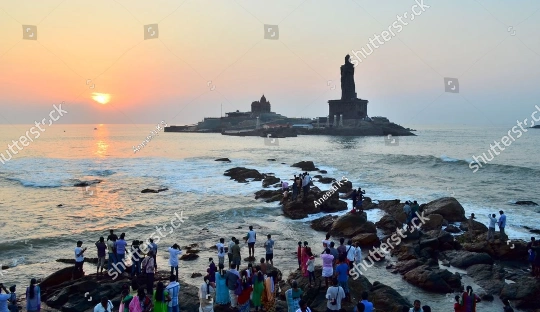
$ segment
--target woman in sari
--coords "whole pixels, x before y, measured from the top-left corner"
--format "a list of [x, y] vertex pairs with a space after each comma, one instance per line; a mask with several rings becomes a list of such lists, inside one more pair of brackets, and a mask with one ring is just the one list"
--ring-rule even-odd
[[222, 305], [228, 305], [230, 302], [230, 298], [229, 291], [226, 284], [226, 271], [224, 271], [224, 265], [220, 263], [218, 267], [219, 268], [218, 272], [215, 273], [216, 287], [216, 298], [215, 300], [217, 304]]
[[133, 297], [129, 305], [129, 311], [132, 312], [147, 312], [152, 311], [153, 305], [151, 298], [145, 294], [145, 289], [143, 288], [138, 288], [138, 291], [137, 296]]
[[308, 246], [308, 242], [306, 241], [304, 241], [304, 246], [302, 249], [301, 261], [302, 267], [302, 272], [304, 277], [308, 277], [309, 275], [307, 268], [307, 262], [309, 259], [308, 253], [306, 253], [312, 249], [309, 247]]
[[261, 302], [262, 296], [264, 289], [264, 277], [262, 272], [258, 270], [258, 273], [253, 276], [253, 288], [252, 301], [254, 308], [255, 306], [255, 311], [258, 311], [260, 307], [261, 308], [262, 304]]
[[243, 270], [241, 274], [241, 278], [242, 290], [240, 294], [238, 296], [238, 306], [239, 312], [250, 312], [250, 296], [253, 290], [248, 280], [248, 276], [247, 271]]
[[153, 300], [154, 306], [153, 311], [156, 312], [167, 312], [168, 310], [168, 302], [171, 299], [167, 291], [165, 291], [165, 287], [163, 283], [162, 282], [158, 282], [156, 289], [153, 294]]
[[476, 303], [480, 302], [482, 300], [475, 294], [474, 294], [471, 286], [467, 286], [466, 289], [466, 293], [465, 291], [462, 295], [464, 308], [463, 311], [468, 312], [476, 312]]
[[199, 290], [199, 297], [200, 303], [199, 312], [213, 312], [213, 301], [212, 296], [215, 292], [213, 285], [215, 283], [211, 283], [210, 280], [209, 276], [205, 276], [204, 278], [204, 282], [201, 286]]
[[26, 288], [26, 292], [27, 304], [26, 305], [27, 311], [31, 312], [40, 311], [41, 307], [41, 298], [40, 287], [36, 285], [38, 281], [34, 278], [32, 278], [31, 281], [30, 286]]
[[134, 297], [130, 294], [129, 289], [123, 289], [121, 293], [121, 299], [120, 301], [119, 312], [129, 312], [129, 304], [133, 298]]
[[264, 283], [265, 288], [263, 292], [262, 301], [264, 308], [265, 312], [275, 312], [275, 303], [277, 288], [276, 281], [277, 273], [278, 272], [274, 271], [270, 273], [270, 274], [266, 279]]
[[300, 307], [299, 303], [303, 292], [302, 291], [298, 286], [297, 282], [296, 281], [292, 281], [292, 288], [286, 291], [285, 294], [286, 300], [287, 302], [288, 312], [296, 312]]

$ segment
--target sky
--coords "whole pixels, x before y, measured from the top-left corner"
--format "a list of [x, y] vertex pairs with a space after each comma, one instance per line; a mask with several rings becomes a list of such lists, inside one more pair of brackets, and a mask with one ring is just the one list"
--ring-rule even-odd
[[416, 0], [212, 0], [93, 0], [0, 0], [0, 124], [30, 124], [47, 116], [54, 104], [63, 103], [62, 108], [69, 112], [57, 123], [122, 124], [156, 124], [163, 120], [170, 125], [194, 124], [206, 117], [219, 117], [221, 112], [249, 111], [251, 102], [265, 95], [272, 105], [272, 111], [291, 117], [315, 117], [328, 115], [328, 100], [341, 98], [339, 69], [346, 55], [363, 48], [369, 53], [370, 38], [385, 36], [372, 50], [355, 68], [356, 91], [359, 98], [368, 100], [368, 116], [384, 116], [403, 126], [415, 124], [508, 125], [528, 117], [540, 102], [540, 0], [456, 0], [452, 1]]

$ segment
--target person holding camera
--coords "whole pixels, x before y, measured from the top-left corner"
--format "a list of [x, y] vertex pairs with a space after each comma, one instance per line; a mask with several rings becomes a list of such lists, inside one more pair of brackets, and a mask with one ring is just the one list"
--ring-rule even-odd
[[169, 262], [171, 269], [170, 274], [174, 276], [174, 271], [176, 271], [176, 280], [178, 280], [178, 271], [179, 261], [178, 256], [182, 254], [182, 252], [179, 245], [175, 243], [171, 248], [170, 246], [168, 250], [170, 254]]
[[[7, 289], [1, 282], [0, 285], [0, 312], [8, 312], [11, 310], [8, 310], [8, 300], [9, 302], [12, 296]], [[5, 294], [2, 293], [2, 290], [4, 290]]]
[[326, 294], [326, 299], [328, 300], [327, 305], [327, 312], [334, 311], [339, 311], [341, 308], [341, 304], [342, 300], [346, 297], [345, 293], [342, 287], [338, 285], [338, 281], [335, 277], [333, 280], [333, 286], [329, 287]]
[[84, 257], [84, 253], [87, 249], [86, 247], [82, 248], [83, 241], [77, 241], [77, 246], [74, 250], [75, 254], [75, 266], [74, 268], [75, 274], [80, 274], [81, 277], [84, 273], [83, 271]]

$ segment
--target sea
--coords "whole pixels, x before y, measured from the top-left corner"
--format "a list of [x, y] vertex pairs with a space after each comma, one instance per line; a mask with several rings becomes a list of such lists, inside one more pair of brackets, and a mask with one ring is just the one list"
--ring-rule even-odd
[[[255, 227], [259, 240], [256, 246], [256, 257], [264, 256], [262, 244], [267, 233], [276, 241], [274, 263], [287, 275], [297, 267], [295, 251], [298, 241], [308, 241], [316, 253], [321, 253], [324, 234], [309, 228], [310, 221], [323, 215], [312, 215], [302, 220], [291, 220], [284, 217], [278, 203], [267, 203], [254, 199], [254, 193], [263, 188], [260, 181], [238, 183], [223, 175], [226, 170], [235, 167], [246, 167], [273, 174], [282, 179], [290, 179], [301, 170], [290, 165], [303, 160], [313, 161], [319, 169], [328, 171], [324, 176], [348, 179], [374, 200], [415, 200], [422, 203], [452, 195], [464, 206], [467, 215], [475, 213], [478, 221], [488, 224], [488, 214], [504, 210], [507, 217], [507, 233], [511, 239], [529, 240], [531, 235], [525, 226], [538, 229], [540, 207], [515, 205], [516, 200], [529, 200], [540, 204], [540, 164], [538, 152], [540, 129], [529, 129], [475, 173], [469, 166], [474, 157], [487, 152], [494, 140], [498, 141], [513, 127], [430, 126], [414, 125], [416, 137], [360, 137], [304, 136], [274, 139], [195, 133], [159, 133], [137, 152], [133, 149], [148, 137], [160, 121], [155, 124], [137, 125], [71, 125], [53, 124], [21, 150], [12, 159], [0, 164], [0, 263], [11, 267], [0, 272], [0, 280], [6, 285], [18, 284], [21, 292], [32, 278], [42, 279], [66, 265], [56, 259], [73, 259], [77, 240], [87, 247], [86, 257], [97, 257], [94, 243], [112, 228], [118, 234], [125, 232], [128, 242], [155, 237], [156, 227], [167, 228], [158, 241], [158, 269], [167, 270], [167, 248], [177, 242], [180, 246], [198, 243], [200, 251], [198, 260], [181, 262], [180, 275], [183, 282], [198, 286], [203, 279], [190, 277], [193, 272], [205, 273], [209, 257], [217, 258], [214, 250], [209, 249], [221, 238], [244, 237], [250, 224]], [[452, 309], [454, 294], [433, 294], [406, 283], [399, 274], [391, 274], [381, 262], [364, 273], [371, 282], [379, 281], [392, 287], [410, 300], [418, 299], [440, 311]], [[1, 125], [0, 130], [0, 154], [29, 130], [33, 125]], [[503, 310], [497, 297], [494, 302], [481, 302], [477, 311]], [[463, 271], [454, 270], [463, 273], [463, 285], [472, 285], [478, 294], [483, 291]], [[385, 213], [377, 209], [368, 211], [368, 219], [376, 223]], [[175, 230], [169, 225], [177, 214], [185, 220]], [[77, 182], [101, 180], [92, 187], [73, 187]], [[145, 188], [169, 190], [159, 193], [140, 193]], [[95, 273], [95, 265], [86, 263], [85, 272]], [[331, 185], [314, 182], [323, 191]], [[242, 242], [242, 257], [247, 256], [247, 247]], [[225, 156], [232, 162], [214, 161]]]

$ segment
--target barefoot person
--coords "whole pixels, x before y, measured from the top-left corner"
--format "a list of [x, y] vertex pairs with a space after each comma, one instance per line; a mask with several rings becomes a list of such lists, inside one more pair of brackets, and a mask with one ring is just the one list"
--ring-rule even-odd
[[[107, 245], [105, 244], [104, 237], [100, 237], [98, 241], [95, 243], [97, 250], [98, 259], [97, 268], [96, 274], [103, 273], [105, 262], [105, 260]], [[101, 271], [100, 273], [100, 269], [101, 267]]]
[[178, 260], [178, 256], [182, 254], [182, 252], [179, 245], [175, 243], [173, 246], [169, 247], [168, 252], [169, 250], [170, 255], [169, 262], [171, 268], [170, 273], [170, 275], [173, 275], [175, 271], [176, 273], [176, 280], [178, 280], [178, 268], [179, 264]]
[[271, 239], [271, 235], [269, 233], [267, 236], [267, 240], [264, 245], [266, 250], [266, 257], [265, 257], [267, 262], [271, 263], [272, 267], [273, 265], [273, 258], [274, 244], [275, 244], [274, 240]]
[[82, 248], [83, 241], [77, 241], [77, 246], [74, 251], [75, 251], [75, 260], [74, 275], [78, 275], [81, 276], [85, 273], [83, 271], [84, 257], [84, 253], [87, 249], [86, 247]]

